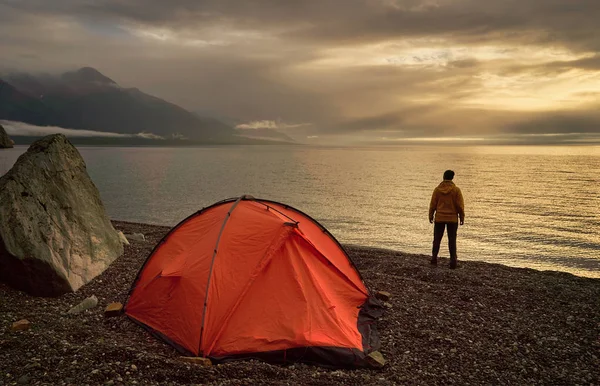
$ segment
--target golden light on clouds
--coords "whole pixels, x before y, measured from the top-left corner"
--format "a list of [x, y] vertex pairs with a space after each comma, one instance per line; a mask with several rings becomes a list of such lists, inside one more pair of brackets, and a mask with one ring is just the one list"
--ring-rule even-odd
[[[538, 111], [548, 109], [564, 109], [575, 108], [593, 101], [599, 96], [593, 92], [600, 90], [600, 72], [575, 69], [563, 72], [543, 68], [545, 64], [560, 62], [566, 63], [593, 57], [595, 55], [575, 53], [564, 48], [493, 46], [452, 46], [450, 41], [435, 41], [431, 47], [425, 47], [429, 42], [422, 39], [415, 41], [400, 41], [352, 47], [331, 48], [320, 51], [317, 59], [298, 65], [309, 70], [333, 71], [345, 68], [359, 67], [363, 68], [392, 67], [404, 68], [411, 71], [456, 73], [459, 77], [461, 69], [468, 71], [470, 67], [478, 67], [479, 71], [471, 76], [480, 84], [471, 97], [456, 102], [466, 107], [486, 107], [494, 109], [509, 109], [517, 111]], [[436, 95], [416, 95], [412, 100], [418, 103], [429, 103], [445, 97], [446, 93]], [[444, 78], [439, 83], [452, 83], [452, 79]]]
[[472, 106], [508, 109], [519, 111], [543, 111], [549, 109], [571, 109], [584, 106], [594, 101], [597, 96], [585, 93], [600, 89], [600, 73], [592, 73], [580, 70], [573, 70], [566, 73], [551, 75], [528, 74], [502, 75], [486, 73], [477, 76], [482, 82], [482, 91], [467, 102]]

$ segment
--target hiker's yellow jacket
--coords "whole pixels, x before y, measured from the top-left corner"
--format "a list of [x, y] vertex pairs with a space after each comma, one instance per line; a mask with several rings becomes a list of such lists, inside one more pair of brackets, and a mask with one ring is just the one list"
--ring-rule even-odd
[[429, 210], [429, 220], [432, 221], [435, 213], [435, 222], [458, 222], [458, 217], [462, 221], [464, 221], [464, 200], [460, 189], [450, 180], [443, 180], [435, 189], [432, 195]]

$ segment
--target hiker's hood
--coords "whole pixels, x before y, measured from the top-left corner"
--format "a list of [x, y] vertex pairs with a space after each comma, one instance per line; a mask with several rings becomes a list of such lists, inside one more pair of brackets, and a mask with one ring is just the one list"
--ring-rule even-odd
[[444, 180], [438, 185], [437, 189], [440, 193], [444, 194], [448, 194], [454, 189], [455, 185], [452, 181], [448, 180]]

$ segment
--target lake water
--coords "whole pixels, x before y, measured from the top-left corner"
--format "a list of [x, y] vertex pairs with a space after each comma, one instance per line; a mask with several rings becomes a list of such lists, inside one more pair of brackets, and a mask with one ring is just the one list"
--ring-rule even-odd
[[[396, 147], [338, 148], [288, 146], [220, 146], [191, 148], [138, 148], [80, 147], [90, 175], [97, 186], [109, 215], [114, 219], [165, 225], [174, 225], [195, 211], [222, 199], [246, 194], [287, 203], [309, 214], [328, 228], [340, 242], [393, 249], [414, 253], [430, 254], [433, 228], [428, 221], [428, 206], [432, 191], [439, 182], [445, 169], [456, 170], [455, 182], [463, 192], [466, 209], [465, 225], [459, 228], [458, 251], [460, 260], [478, 260], [530, 268], [560, 270], [591, 277], [600, 277], [600, 147]], [[0, 174], [9, 169], [26, 147], [0, 151]], [[448, 256], [445, 238], [440, 255]]]

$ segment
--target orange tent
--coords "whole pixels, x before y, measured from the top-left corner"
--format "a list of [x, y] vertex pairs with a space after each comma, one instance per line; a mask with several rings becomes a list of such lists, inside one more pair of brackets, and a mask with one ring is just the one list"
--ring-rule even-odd
[[289, 206], [280, 203], [244, 196], [219, 202], [192, 215], [173, 228], [155, 248], [144, 264], [133, 284], [125, 309], [127, 315], [186, 355], [209, 357], [215, 361], [251, 357], [279, 363], [299, 361], [339, 367], [366, 366], [365, 355], [378, 348], [379, 342], [373, 322], [382, 310], [363, 282], [359, 273], [341, 246], [327, 230], [307, 215]]

